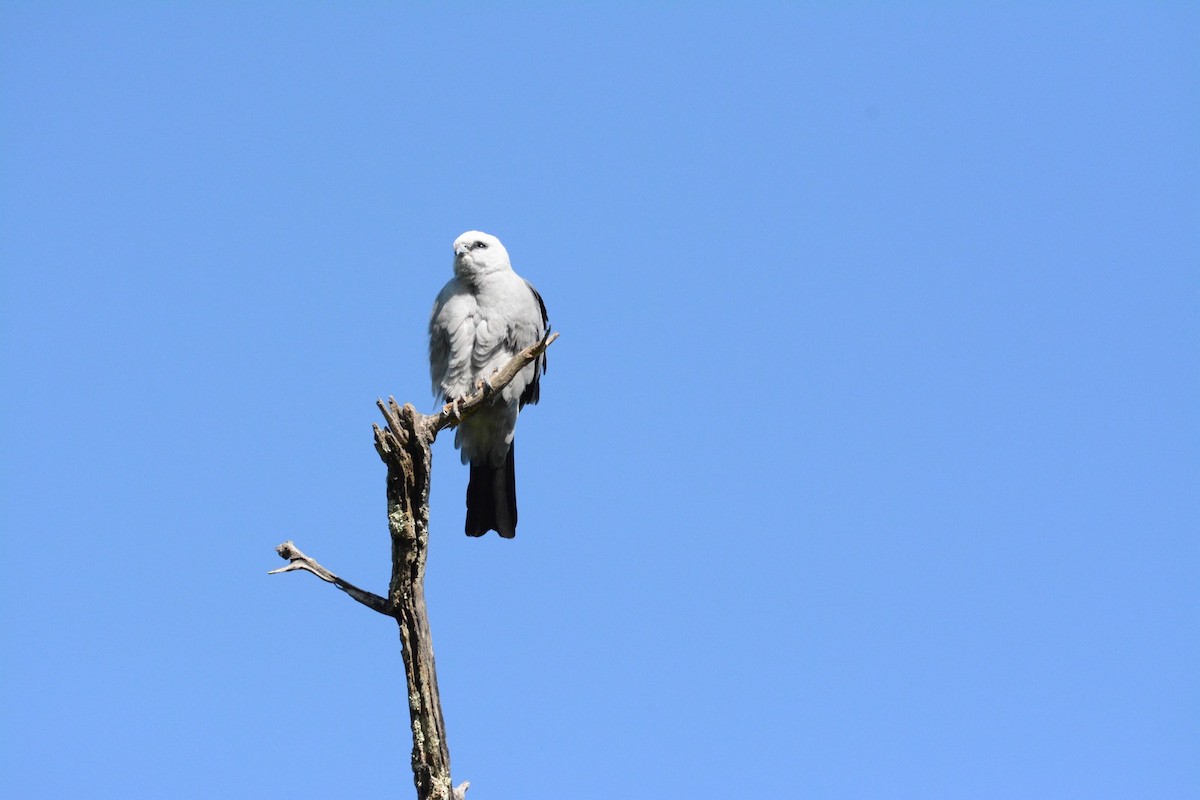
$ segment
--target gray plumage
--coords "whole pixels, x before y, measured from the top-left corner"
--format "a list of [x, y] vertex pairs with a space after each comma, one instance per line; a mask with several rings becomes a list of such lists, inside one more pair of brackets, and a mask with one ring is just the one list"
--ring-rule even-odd
[[[430, 367], [434, 393], [449, 403], [475, 391], [478, 382], [491, 376], [521, 350], [543, 339], [549, 327], [545, 307], [536, 290], [512, 270], [507, 252], [495, 236], [471, 230], [454, 241], [454, 277], [444, 287], [436, 299], [430, 323]], [[477, 537], [493, 529], [506, 539], [515, 536], [517, 517], [513, 440], [518, 412], [525, 404], [539, 402], [539, 378], [545, 369], [545, 356], [524, 368], [489, 404], [462, 422], [457, 428], [454, 445], [461, 450], [462, 462], [472, 465], [467, 494], [466, 534]]]

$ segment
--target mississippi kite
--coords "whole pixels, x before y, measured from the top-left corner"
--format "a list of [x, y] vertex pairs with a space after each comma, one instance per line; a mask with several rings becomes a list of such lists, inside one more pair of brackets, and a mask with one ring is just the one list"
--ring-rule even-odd
[[[443, 287], [435, 302], [430, 323], [430, 368], [434, 394], [451, 403], [471, 393], [523, 349], [545, 338], [549, 326], [545, 306], [536, 289], [512, 270], [507, 251], [495, 236], [470, 230], [454, 240], [454, 277]], [[513, 441], [518, 412], [525, 404], [539, 402], [539, 377], [545, 370], [545, 355], [527, 366], [487, 405], [460, 423], [454, 439], [463, 463], [470, 463], [465, 531], [469, 536], [480, 536], [493, 529], [506, 538], [514, 538], [517, 519]]]

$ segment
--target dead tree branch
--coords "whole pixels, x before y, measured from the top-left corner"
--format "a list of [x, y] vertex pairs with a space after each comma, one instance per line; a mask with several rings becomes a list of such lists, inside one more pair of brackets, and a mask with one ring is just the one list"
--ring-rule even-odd
[[332, 573], [287, 540], [275, 549], [289, 564], [270, 573], [305, 570], [338, 588], [362, 604], [397, 621], [401, 639], [413, 744], [411, 760], [418, 800], [463, 800], [469, 781], [452, 788], [449, 757], [437, 683], [436, 671], [423, 587], [428, 540], [431, 446], [440, 430], [454, 426], [486, 404], [526, 367], [540, 357], [559, 334], [555, 333], [519, 353], [471, 395], [453, 402], [434, 415], [422, 415], [410, 404], [399, 406], [393, 398], [377, 401], [386, 427], [373, 426], [376, 450], [387, 467], [386, 487], [389, 531], [392, 545], [392, 574], [386, 599], [357, 587]]
[[296, 548], [293, 542], [289, 540], [279, 545], [275, 551], [283, 558], [289, 560], [289, 565], [268, 572], [268, 574], [276, 574], [300, 569], [310, 572], [321, 579], [334, 585], [362, 604], [378, 612], [388, 616], [394, 616], [393, 610], [386, 599], [365, 590], [359, 588], [340, 578]]
[[490, 398], [509, 384], [519, 372], [542, 355], [548, 346], [558, 338], [559, 334], [555, 332], [549, 334], [545, 339], [527, 348], [519, 353], [489, 379], [490, 386], [483, 385], [473, 394], [455, 403], [447, 403], [439, 413], [426, 418], [431, 429], [433, 438], [445, 427], [453, 427], [487, 403]]

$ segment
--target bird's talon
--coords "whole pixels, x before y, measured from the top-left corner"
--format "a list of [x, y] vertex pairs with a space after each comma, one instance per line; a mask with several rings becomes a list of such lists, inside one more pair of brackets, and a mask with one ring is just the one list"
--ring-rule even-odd
[[497, 390], [495, 386], [491, 382], [489, 378], [480, 378], [475, 383], [476, 392], [477, 391], [483, 392], [487, 396], [495, 394]]

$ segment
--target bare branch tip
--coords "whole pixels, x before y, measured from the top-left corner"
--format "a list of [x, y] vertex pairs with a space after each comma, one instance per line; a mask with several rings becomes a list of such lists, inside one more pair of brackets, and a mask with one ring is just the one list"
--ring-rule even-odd
[[285, 560], [290, 561], [287, 565], [267, 572], [269, 574], [277, 574], [298, 569], [308, 569], [305, 562], [309, 560], [294, 544], [293, 540], [287, 540], [276, 547], [276, 551], [279, 556]]

